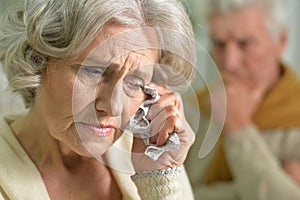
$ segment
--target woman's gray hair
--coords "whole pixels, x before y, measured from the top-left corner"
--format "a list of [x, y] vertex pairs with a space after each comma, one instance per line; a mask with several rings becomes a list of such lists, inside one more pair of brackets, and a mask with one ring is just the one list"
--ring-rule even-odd
[[[0, 60], [12, 90], [20, 93], [24, 100], [26, 107], [30, 107], [33, 103], [36, 91], [40, 85], [42, 78], [41, 71], [47, 67], [47, 62], [49, 58], [61, 59], [61, 60], [70, 58], [85, 49], [107, 23], [112, 22], [122, 25], [141, 27], [149, 26], [162, 28], [168, 30], [178, 32], [178, 37], [170, 37], [162, 32], [161, 41], [167, 41], [174, 49], [178, 49], [182, 52], [188, 52], [194, 54], [194, 48], [190, 40], [193, 40], [193, 34], [191, 24], [182, 4], [176, 0], [62, 0], [27, 0], [23, 6], [9, 10], [3, 17], [0, 24]], [[188, 61], [181, 58], [180, 55], [175, 55], [170, 52], [162, 50], [160, 60], [161, 64], [171, 66], [177, 70], [188, 80], [190, 80], [194, 72], [192, 65], [193, 61]]]
[[226, 14], [232, 12], [232, 11], [241, 10], [254, 5], [262, 5], [266, 15], [266, 25], [268, 29], [272, 35], [275, 39], [278, 39], [281, 33], [286, 30], [287, 26], [287, 20], [286, 15], [285, 4], [286, 2], [282, 0], [207, 0], [207, 5], [206, 16], [208, 16], [214, 13], [219, 13]]

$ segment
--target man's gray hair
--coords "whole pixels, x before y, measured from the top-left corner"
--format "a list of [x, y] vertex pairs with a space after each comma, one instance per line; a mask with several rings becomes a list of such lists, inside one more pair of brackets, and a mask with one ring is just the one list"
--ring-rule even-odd
[[218, 13], [225, 14], [238, 10], [242, 10], [248, 7], [255, 5], [261, 5], [263, 8], [265, 12], [266, 16], [266, 23], [267, 27], [274, 38], [278, 38], [280, 34], [281, 33], [286, 30], [287, 26], [286, 9], [285, 5], [286, 1], [282, 0], [205, 0], [207, 1], [207, 5], [206, 16], [208, 16], [214, 13]]

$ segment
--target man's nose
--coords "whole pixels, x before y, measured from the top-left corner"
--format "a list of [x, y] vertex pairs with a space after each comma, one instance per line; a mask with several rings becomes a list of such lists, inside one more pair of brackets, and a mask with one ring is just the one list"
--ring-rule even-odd
[[238, 71], [241, 66], [242, 68], [241, 63], [242, 55], [241, 51], [237, 45], [233, 43], [229, 43], [226, 47], [223, 57], [223, 66], [222, 64], [223, 69], [227, 71], [227, 72], [231, 72], [235, 73]]
[[112, 116], [120, 116], [122, 113], [125, 102], [126, 101], [121, 80], [118, 81], [112, 84], [112, 82], [108, 83], [101, 84], [97, 91], [95, 103], [95, 107], [97, 111], [102, 112], [103, 112], [107, 115]]

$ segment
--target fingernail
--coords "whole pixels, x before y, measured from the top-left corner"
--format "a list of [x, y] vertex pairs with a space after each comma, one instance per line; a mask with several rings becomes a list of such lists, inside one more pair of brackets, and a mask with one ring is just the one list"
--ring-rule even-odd
[[149, 83], [148, 86], [151, 87], [155, 87], [157, 85], [153, 83]]

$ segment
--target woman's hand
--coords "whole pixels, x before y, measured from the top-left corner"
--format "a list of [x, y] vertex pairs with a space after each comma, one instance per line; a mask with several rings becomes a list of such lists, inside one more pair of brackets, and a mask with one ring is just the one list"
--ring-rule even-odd
[[180, 142], [180, 146], [178, 150], [168, 151], [164, 152], [158, 159], [157, 161], [154, 161], [150, 158], [144, 154], [146, 147], [144, 141], [135, 134], [132, 152], [133, 150], [132, 158], [133, 164], [136, 172], [140, 172], [161, 170], [166, 169], [171, 167], [175, 167], [182, 166], [187, 154], [189, 149], [193, 143], [195, 138], [195, 135], [191, 128], [185, 119], [183, 109], [182, 101], [180, 95], [176, 93], [169, 90], [163, 86], [155, 84], [153, 84], [150, 86], [156, 88], [160, 96], [160, 98], [156, 103], [152, 104], [148, 113], [147, 119], [151, 121], [152, 127], [152, 136], [150, 139], [150, 143], [155, 144], [158, 146], [161, 146], [165, 144], [171, 134], [175, 132], [178, 134]]

